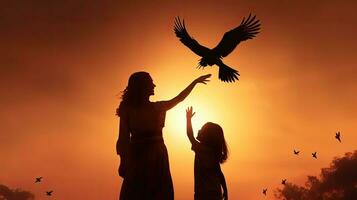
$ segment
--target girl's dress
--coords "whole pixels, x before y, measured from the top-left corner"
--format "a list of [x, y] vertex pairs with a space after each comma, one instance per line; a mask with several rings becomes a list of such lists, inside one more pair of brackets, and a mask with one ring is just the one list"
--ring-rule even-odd
[[222, 194], [220, 180], [219, 175], [220, 169], [220, 165], [218, 160], [214, 153], [206, 146], [198, 142], [194, 142], [191, 149], [195, 152], [194, 169], [194, 200], [222, 200]]

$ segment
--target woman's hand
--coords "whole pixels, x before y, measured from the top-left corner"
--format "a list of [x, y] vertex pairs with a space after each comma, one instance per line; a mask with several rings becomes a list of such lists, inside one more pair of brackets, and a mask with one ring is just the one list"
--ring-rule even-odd
[[222, 199], [224, 200], [228, 200], [228, 195], [227, 191], [224, 191], [223, 194]]
[[194, 83], [200, 83], [207, 84], [207, 82], [211, 81], [207, 79], [212, 76], [210, 75], [212, 74], [209, 74], [201, 76], [194, 80]]
[[125, 174], [127, 170], [127, 161], [128, 163], [126, 156], [120, 156], [120, 164], [118, 170], [119, 175], [123, 178], [125, 178]]
[[192, 107], [193, 106], [189, 107], [186, 109], [186, 118], [190, 120], [195, 114], [195, 112], [193, 112]]

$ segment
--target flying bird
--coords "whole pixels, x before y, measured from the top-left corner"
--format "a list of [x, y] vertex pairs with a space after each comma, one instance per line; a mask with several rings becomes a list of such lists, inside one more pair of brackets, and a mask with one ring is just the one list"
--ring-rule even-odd
[[263, 194], [266, 195], [267, 193], [267, 188], [265, 189], [263, 189]]
[[296, 151], [294, 148], [294, 154], [297, 155], [301, 152], [300, 151]]
[[312, 155], [316, 160], [317, 158], [317, 152], [313, 152], [315, 153], [312, 153]]
[[181, 21], [179, 17], [175, 18], [174, 32], [181, 42], [198, 55], [201, 56], [197, 68], [203, 68], [207, 66], [217, 65], [219, 68], [219, 79], [224, 82], [235, 82], [235, 80], [239, 80], [239, 75], [238, 71], [226, 65], [222, 62], [222, 58], [228, 56], [236, 47], [240, 42], [248, 40], [253, 38], [259, 33], [260, 27], [260, 21], [256, 19], [256, 16], [251, 16], [251, 14], [246, 18], [244, 17], [240, 25], [237, 27], [225, 33], [223, 37], [216, 47], [212, 49], [206, 47], [201, 45], [192, 37], [191, 37], [187, 31], [184, 20]]
[[50, 191], [46, 191], [46, 195], [49, 196], [51, 196], [53, 192], [52, 190]]
[[285, 185], [287, 180], [285, 179], [283, 179], [281, 183], [281, 184]]
[[35, 183], [41, 182], [41, 181], [43, 177], [37, 177], [35, 181]]
[[341, 135], [340, 131], [338, 131], [335, 136], [336, 139], [340, 142], [341, 142]]

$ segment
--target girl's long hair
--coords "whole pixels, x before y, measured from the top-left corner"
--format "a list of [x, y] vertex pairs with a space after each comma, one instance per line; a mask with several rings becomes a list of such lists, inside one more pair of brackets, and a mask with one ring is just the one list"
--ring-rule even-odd
[[142, 104], [145, 99], [146, 92], [147, 88], [147, 85], [150, 84], [151, 78], [150, 74], [146, 72], [140, 71], [141, 72], [136, 72], [131, 75], [128, 81], [128, 85], [122, 93], [123, 93], [121, 97], [122, 101], [121, 101], [119, 106], [116, 111], [116, 115], [118, 115], [119, 116], [122, 112], [124, 108], [131, 107], [138, 107]]
[[224, 137], [223, 129], [217, 124], [211, 122], [207, 122], [201, 129], [201, 135], [200, 142], [210, 147], [214, 152], [218, 159], [219, 163], [224, 163], [227, 159], [229, 154], [227, 144]]

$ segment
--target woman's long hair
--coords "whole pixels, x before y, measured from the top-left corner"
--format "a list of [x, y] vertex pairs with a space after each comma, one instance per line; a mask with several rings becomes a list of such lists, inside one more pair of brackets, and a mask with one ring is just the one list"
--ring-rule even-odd
[[147, 88], [149, 84], [153, 84], [151, 82], [152, 80], [150, 74], [146, 72], [140, 71], [142, 72], [136, 72], [131, 75], [129, 79], [128, 84], [124, 91], [121, 93], [123, 93], [121, 97], [122, 101], [121, 101], [119, 106], [116, 111], [116, 115], [120, 116], [120, 114], [124, 108], [125, 107], [137, 107], [141, 105], [144, 101], [145, 99], [145, 95], [147, 95]]
[[227, 144], [224, 137], [223, 129], [217, 124], [211, 122], [207, 122], [201, 129], [201, 136], [200, 141], [201, 143], [206, 145], [213, 150], [218, 159], [219, 163], [223, 163], [227, 160], [228, 156], [228, 151]]

